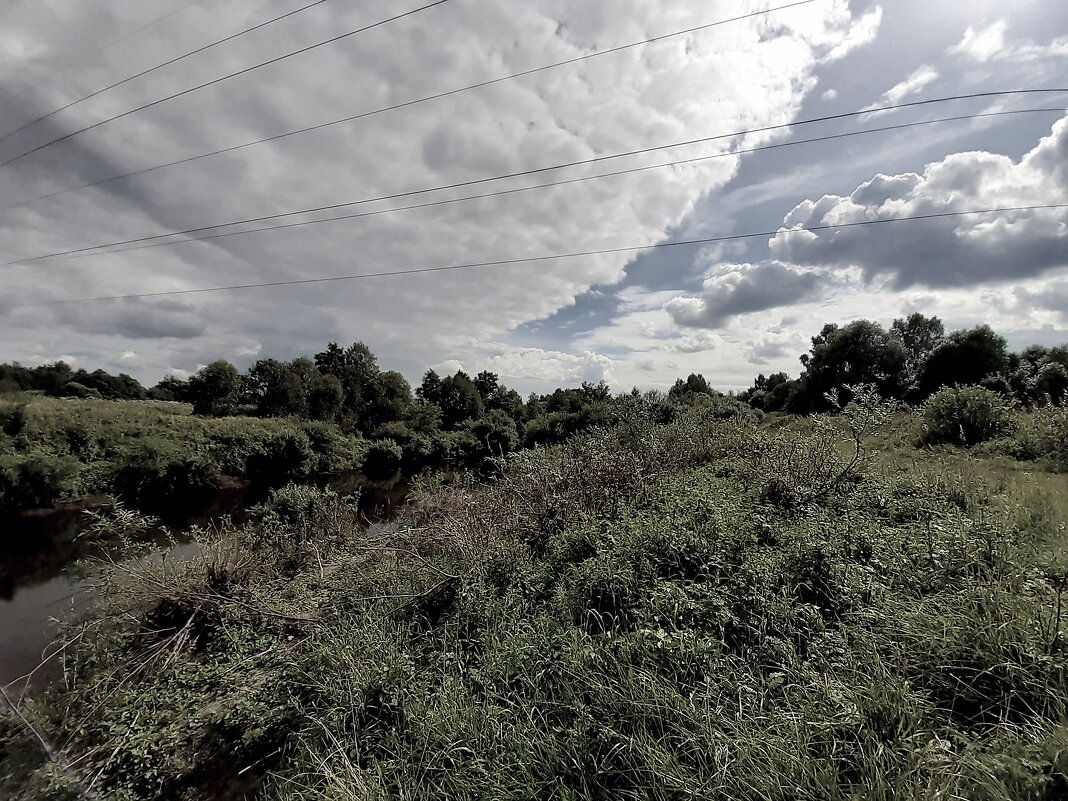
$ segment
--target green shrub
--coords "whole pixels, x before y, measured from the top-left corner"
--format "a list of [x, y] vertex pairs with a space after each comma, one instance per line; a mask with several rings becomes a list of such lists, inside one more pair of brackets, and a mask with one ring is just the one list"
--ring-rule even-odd
[[1047, 407], [1022, 416], [1013, 435], [1005, 440], [992, 444], [1007, 452], [1016, 459], [1039, 462], [1048, 469], [1058, 472], [1068, 472], [1068, 408]]
[[127, 503], [144, 509], [173, 511], [176, 505], [197, 500], [202, 494], [211, 488], [218, 473], [217, 465], [209, 456], [191, 450], [181, 444], [159, 439], [145, 439], [129, 450], [114, 475], [114, 491]]
[[22, 457], [5, 457], [0, 463], [0, 511], [13, 512], [33, 508], [49, 507], [73, 494], [75, 490], [75, 481], [78, 471], [77, 462], [69, 457], [34, 454]]
[[617, 630], [624, 630], [632, 624], [636, 608], [646, 592], [646, 582], [634, 565], [623, 559], [595, 557], [573, 566], [571, 576], [564, 589], [564, 604], [576, 624], [594, 634]]
[[256, 543], [301, 543], [312, 540], [328, 541], [346, 532], [345, 524], [351, 524], [355, 512], [351, 504], [332, 490], [307, 485], [289, 484], [271, 492], [267, 501], [250, 509], [249, 516], [254, 525], [249, 534]]
[[372, 443], [368, 449], [364, 459], [363, 472], [371, 481], [384, 481], [393, 478], [400, 470], [404, 457], [403, 448], [391, 439], [384, 439]]
[[358, 468], [362, 460], [363, 440], [343, 435], [336, 425], [320, 422], [311, 422], [302, 424], [301, 429], [308, 438], [312, 449], [316, 456], [315, 473], [338, 473]]
[[78, 382], [72, 381], [66, 384], [59, 390], [58, 395], [62, 397], [86, 399], [101, 399], [102, 395], [97, 389], [88, 387]]
[[5, 434], [9, 436], [14, 437], [21, 433], [26, 427], [27, 419], [25, 403], [4, 403], [0, 405], [0, 429]]
[[272, 435], [262, 442], [260, 450], [250, 456], [247, 467], [248, 477], [254, 480], [275, 484], [308, 477], [315, 471], [316, 457], [308, 436], [302, 431], [284, 431]]
[[978, 386], [944, 388], [937, 392], [926, 401], [923, 408], [923, 417], [925, 429], [922, 442], [929, 445], [948, 444], [971, 446], [1002, 436], [1012, 430], [1014, 422], [1012, 409], [1002, 397], [991, 391]]

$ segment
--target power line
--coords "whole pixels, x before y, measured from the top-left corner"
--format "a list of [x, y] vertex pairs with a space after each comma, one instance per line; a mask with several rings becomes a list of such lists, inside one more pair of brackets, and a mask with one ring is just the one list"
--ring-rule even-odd
[[[158, 17], [152, 19], [131, 30], [124, 32], [105, 43], [93, 49], [77, 54], [83, 57], [104, 52], [119, 43], [136, 35], [193, 6], [204, 2], [204, 0], [190, 0], [190, 1]], [[68, 58], [68, 63], [56, 70], [46, 77], [35, 82], [34, 89], [53, 80], [60, 75], [71, 70], [73, 66]], [[10, 134], [5, 134], [4, 138]]]
[[454, 89], [433, 94], [326, 122], [263, 138], [154, 166], [140, 169], [49, 193], [4, 207], [0, 210], [7, 210], [81, 189], [96, 186], [235, 151], [303, 134], [444, 98], [598, 57], [748, 19], [812, 3], [819, 0], [802, 0], [796, 2], [709, 23], [586, 54], [550, 64], [497, 77]]
[[813, 232], [889, 224], [989, 214], [1004, 214], [1024, 211], [1068, 209], [1068, 203], [1060, 204], [1041, 204], [951, 212], [943, 212], [824, 225], [726, 235], [583, 251], [410, 269], [325, 277], [289, 280], [120, 295], [78, 298], [5, 305], [0, 308], [13, 309], [33, 307], [199, 294], [250, 289], [305, 285], [472, 269], [551, 261], [574, 258], [718, 243], [804, 232]]
[[[573, 184], [716, 159], [885, 132], [943, 123], [1015, 115], [1042, 113], [1065, 113], [1065, 108], [1039, 108], [979, 113], [898, 124], [865, 130], [848, 132], [724, 152], [586, 176], [479, 194], [377, 210], [221, 233], [170, 241], [136, 245], [98, 252], [83, 252], [54, 257], [63, 260], [111, 255], [152, 248], [180, 245], [258, 233], [362, 218], [516, 194], [541, 189]], [[25, 262], [10, 262], [1, 266]]]
[[450, 0], [435, 0], [428, 4], [333, 37], [217, 78], [150, 102], [53, 139], [0, 163], [0, 168], [9, 165], [43, 149], [114, 121], [233, 78], [257, 70], [261, 68], [336, 42], [363, 32], [444, 4]]
[[20, 132], [61, 112], [110, 90], [166, 67], [180, 62], [193, 56], [257, 30], [327, 2], [327, 0], [314, 0], [314, 1], [296, 9], [255, 25], [196, 49], [173, 58], [106, 86], [34, 119], [0, 137], [0, 143]]
[[1068, 92], [1068, 88], [1052, 89], [1029, 89], [976, 93], [887, 105], [879, 107], [738, 131], [655, 146], [482, 178], [302, 209], [151, 235], [61, 251], [0, 263], [0, 267], [30, 263], [46, 259], [147, 242], [205, 232], [215, 229], [249, 224], [391, 200], [396, 200], [434, 192], [469, 187], [507, 179], [534, 175], [572, 167], [587, 165], [674, 148], [758, 133], [765, 133], [793, 127], [846, 119], [873, 113], [961, 100], [988, 97]]

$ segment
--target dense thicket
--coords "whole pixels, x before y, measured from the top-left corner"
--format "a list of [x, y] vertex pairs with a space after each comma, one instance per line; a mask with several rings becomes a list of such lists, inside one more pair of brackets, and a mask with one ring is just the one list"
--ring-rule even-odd
[[135, 379], [124, 373], [114, 376], [100, 369], [90, 372], [83, 369], [74, 370], [62, 360], [54, 363], [28, 368], [18, 364], [0, 364], [0, 394], [24, 391], [38, 391], [50, 396], [59, 397], [98, 398], [117, 400], [129, 399], [136, 400], [148, 398], [150, 393]]

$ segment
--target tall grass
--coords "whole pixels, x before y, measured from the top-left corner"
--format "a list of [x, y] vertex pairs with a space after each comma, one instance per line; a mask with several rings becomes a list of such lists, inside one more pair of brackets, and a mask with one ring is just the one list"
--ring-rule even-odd
[[[277, 492], [248, 525], [216, 531], [201, 558], [182, 566], [152, 566], [111, 585], [110, 604], [67, 631], [63, 682], [24, 706], [92, 789], [113, 798], [436, 799], [1059, 799], [1068, 791], [1065, 499], [1058, 475], [1031, 482], [1017, 466], [973, 452], [915, 451], [906, 465], [870, 450], [881, 438], [895, 448], [904, 422], [893, 417], [891, 435], [868, 431], [858, 440], [850, 416], [784, 429], [688, 414], [666, 426], [636, 418], [553, 449], [518, 454], [495, 482], [422, 486], [395, 530], [359, 530], [344, 499], [304, 487]], [[12, 797], [39, 798], [55, 775], [12, 747], [2, 765]], [[792, 502], [767, 490], [772, 481], [786, 482]]]

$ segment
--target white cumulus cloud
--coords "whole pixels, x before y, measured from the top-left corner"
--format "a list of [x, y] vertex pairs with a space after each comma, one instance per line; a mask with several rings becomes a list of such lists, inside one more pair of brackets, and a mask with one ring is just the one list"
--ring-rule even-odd
[[898, 225], [890, 224], [791, 232], [790, 228], [840, 225], [881, 219], [991, 209], [1068, 203], [1068, 117], [1056, 121], [1051, 132], [1018, 161], [1003, 155], [986, 152], [959, 152], [928, 165], [922, 174], [878, 175], [848, 196], [830, 195], [798, 204], [785, 218], [785, 227], [770, 242], [772, 256], [795, 265], [830, 268], [859, 267], [869, 279], [880, 275], [889, 277], [894, 288], [921, 285], [932, 287], [966, 286], [1038, 276], [1068, 265], [1068, 209], [1024, 209], [1006, 213], [945, 217]]

